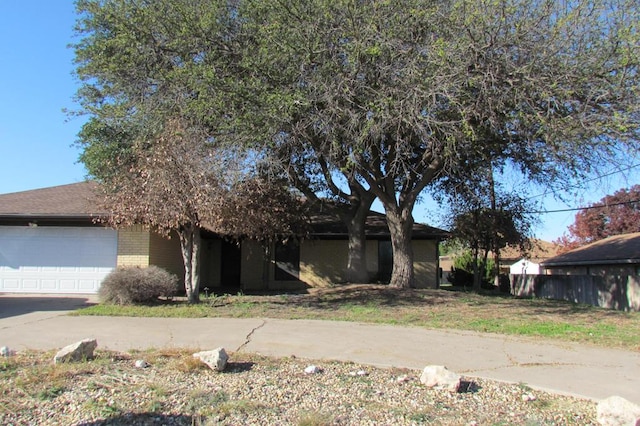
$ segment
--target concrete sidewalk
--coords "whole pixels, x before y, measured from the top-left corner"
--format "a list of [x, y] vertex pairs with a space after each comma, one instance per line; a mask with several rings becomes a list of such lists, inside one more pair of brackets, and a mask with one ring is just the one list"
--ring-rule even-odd
[[406, 327], [387, 326], [342, 322], [299, 320], [204, 318], [186, 319], [107, 317], [69, 317], [65, 310], [45, 311], [28, 310], [11, 315], [5, 314], [12, 299], [1, 296], [0, 301], [0, 346], [6, 345], [15, 350], [30, 349], [56, 349], [84, 338], [96, 338], [100, 348], [124, 351], [132, 349], [179, 347], [198, 349], [212, 349], [223, 345], [231, 353], [240, 351], [275, 356], [294, 356], [316, 360], [338, 360], [386, 367], [393, 366], [419, 370], [430, 364], [440, 364], [467, 377], [478, 377], [524, 384], [534, 388], [598, 400], [613, 395], [619, 395], [635, 403], [640, 403], [640, 353], [565, 343], [544, 342], [498, 335], [459, 331], [443, 331]]

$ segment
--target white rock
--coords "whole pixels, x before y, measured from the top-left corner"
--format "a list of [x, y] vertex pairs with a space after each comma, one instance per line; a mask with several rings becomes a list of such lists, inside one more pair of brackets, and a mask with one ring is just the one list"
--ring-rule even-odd
[[410, 377], [407, 375], [401, 375], [396, 378], [396, 382], [400, 383], [404, 383], [410, 381]]
[[534, 401], [537, 399], [536, 396], [530, 393], [526, 394], [525, 393], [522, 397], [522, 400], [525, 402], [529, 402]]
[[604, 426], [640, 426], [640, 406], [637, 405], [619, 396], [612, 396], [599, 402], [597, 406], [597, 419], [600, 424]]
[[96, 339], [83, 339], [83, 340], [67, 346], [61, 349], [54, 357], [54, 363], [69, 362], [81, 361], [94, 358], [94, 354], [93, 353], [97, 346], [97, 343]]
[[224, 348], [221, 347], [210, 351], [204, 351], [193, 354], [193, 357], [198, 358], [212, 369], [218, 371], [222, 371], [226, 368], [227, 364], [229, 358]]
[[447, 369], [446, 367], [442, 366], [431, 365], [426, 367], [425, 368], [420, 378], [421, 383], [428, 387], [442, 388], [452, 392], [457, 392], [460, 386], [461, 380], [461, 376]]
[[321, 371], [320, 368], [314, 365], [310, 365], [304, 369], [304, 373], [307, 374], [316, 374], [320, 372]]
[[7, 346], [2, 346], [0, 349], [0, 356], [7, 357], [15, 355], [15, 351], [14, 351]]
[[150, 366], [145, 360], [140, 359], [135, 361], [135, 367], [138, 368], [142, 368], [140, 369], [146, 368]]

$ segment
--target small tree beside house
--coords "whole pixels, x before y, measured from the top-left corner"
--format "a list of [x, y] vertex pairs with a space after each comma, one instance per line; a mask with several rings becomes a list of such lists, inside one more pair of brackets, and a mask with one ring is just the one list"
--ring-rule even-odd
[[213, 217], [221, 204], [224, 196], [224, 180], [222, 176], [224, 157], [216, 154], [216, 150], [206, 142], [206, 136], [198, 129], [178, 120], [169, 120], [160, 134], [152, 141], [135, 143], [126, 156], [126, 163], [116, 164], [118, 172], [101, 179], [105, 207], [110, 213], [107, 220], [114, 228], [140, 224], [166, 236], [174, 229], [179, 237], [184, 266], [184, 287], [189, 303], [199, 301], [199, 270], [200, 236], [203, 219]]

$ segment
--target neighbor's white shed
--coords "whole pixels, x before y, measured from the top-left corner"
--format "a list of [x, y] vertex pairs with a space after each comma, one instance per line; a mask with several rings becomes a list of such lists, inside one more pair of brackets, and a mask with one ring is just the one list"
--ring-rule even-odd
[[524, 258], [510, 266], [510, 274], [517, 275], [537, 275], [541, 273], [541, 269], [540, 264], [532, 262], [529, 260]]

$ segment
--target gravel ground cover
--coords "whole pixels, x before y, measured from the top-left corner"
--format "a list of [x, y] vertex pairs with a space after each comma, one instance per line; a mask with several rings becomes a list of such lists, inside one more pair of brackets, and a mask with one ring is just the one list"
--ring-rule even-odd
[[[292, 358], [272, 358], [242, 353], [231, 354], [227, 369], [222, 373], [213, 371], [191, 356], [198, 350], [174, 349], [127, 353], [97, 351], [94, 359], [79, 363], [52, 365], [53, 352], [22, 352], [7, 358], [0, 358], [0, 424], [9, 425], [417, 425], [533, 425], [596, 424], [596, 404], [590, 401], [533, 390], [524, 386], [464, 377], [463, 390], [457, 393], [427, 388], [419, 382], [420, 371], [376, 368], [349, 363], [314, 361]], [[307, 375], [304, 369], [315, 364], [321, 372]], [[143, 359], [150, 365], [146, 368], [137, 368], [134, 361]]]

